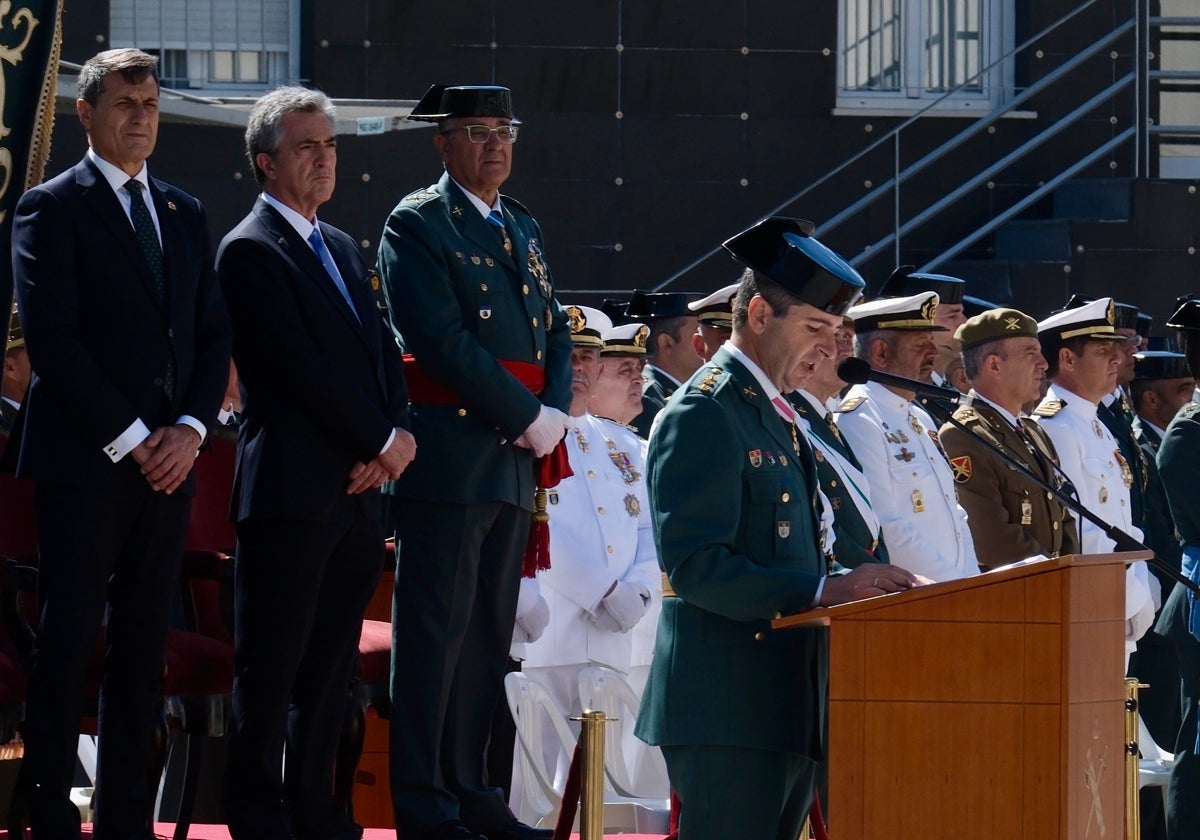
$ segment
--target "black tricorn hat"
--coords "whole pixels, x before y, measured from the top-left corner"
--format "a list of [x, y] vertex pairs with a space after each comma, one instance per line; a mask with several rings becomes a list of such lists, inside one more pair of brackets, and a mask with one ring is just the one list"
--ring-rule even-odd
[[[1114, 300], [1113, 328], [1134, 329], [1140, 335], [1138, 319], [1141, 310], [1134, 305], [1120, 302]], [[1074, 294], [1068, 300], [1064, 306], [1064, 310], [1073, 309], [1094, 302], [1097, 298], [1088, 295]]]
[[965, 290], [965, 283], [962, 279], [946, 275], [916, 272], [914, 266], [902, 265], [895, 269], [881, 288], [878, 297], [905, 297], [924, 292], [932, 291], [938, 294], [940, 305], [962, 303]]
[[1001, 308], [1000, 304], [976, 296], [968, 295], [963, 295], [962, 299], [963, 313], [966, 318], [970, 318], [988, 311]]
[[692, 293], [680, 292], [666, 292], [652, 293], [641, 290], [635, 290], [625, 307], [624, 314], [627, 323], [633, 321], [648, 323], [658, 320], [696, 315], [688, 307], [688, 303], [696, 296]]
[[1153, 317], [1147, 313], [1139, 311], [1135, 319], [1136, 324], [1135, 329], [1138, 335], [1147, 338], [1149, 337], [1153, 324]]
[[1166, 327], [1190, 331], [1200, 331], [1200, 299], [1191, 299], [1183, 302], [1173, 315], [1166, 322]]
[[1192, 375], [1189, 369], [1185, 355], [1177, 352], [1155, 351], [1142, 351], [1134, 354], [1135, 366], [1134, 380], [1139, 381], [1174, 379], [1190, 379]]
[[408, 116], [409, 120], [433, 122], [459, 117], [494, 117], [510, 119], [513, 124], [521, 124], [513, 115], [510, 89], [500, 86], [466, 85], [449, 86], [434, 84], [427, 91]]
[[783, 217], [769, 217], [724, 242], [723, 246], [738, 260], [776, 283], [802, 301], [830, 314], [841, 315], [863, 295], [865, 281], [850, 264], [812, 236], [815, 225], [807, 220]]
[[614, 327], [615, 326], [627, 323], [626, 312], [628, 301], [622, 299], [604, 298], [599, 307], [600, 311], [609, 317]]

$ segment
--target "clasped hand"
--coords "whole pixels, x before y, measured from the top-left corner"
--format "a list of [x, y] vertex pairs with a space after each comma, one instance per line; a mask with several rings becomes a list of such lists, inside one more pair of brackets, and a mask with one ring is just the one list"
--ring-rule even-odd
[[188, 424], [158, 427], [130, 453], [140, 466], [142, 474], [153, 489], [169, 495], [177, 489], [189, 475], [202, 441], [198, 432]]
[[385, 481], [397, 479], [412, 461], [416, 452], [415, 438], [405, 429], [396, 427], [394, 438], [389, 447], [368, 463], [356, 462], [349, 473], [347, 490], [347, 494], [357, 494], [380, 487]]

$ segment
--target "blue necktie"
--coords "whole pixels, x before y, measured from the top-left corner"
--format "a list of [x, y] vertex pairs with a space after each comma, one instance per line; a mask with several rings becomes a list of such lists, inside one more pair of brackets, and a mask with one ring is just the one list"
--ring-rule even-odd
[[511, 257], [512, 254], [512, 244], [506, 229], [504, 218], [500, 211], [492, 209], [486, 219], [486, 221], [495, 228], [505, 250]]
[[[131, 197], [130, 214], [137, 240], [151, 270], [158, 302], [166, 309], [165, 272], [163, 262], [163, 254], [156, 229], [142, 193], [144, 185], [136, 179], [130, 179], [124, 186]], [[169, 401], [173, 399], [175, 379], [175, 365], [173, 356], [168, 358], [163, 378], [162, 388]]]
[[314, 227], [308, 239], [310, 245], [331, 278], [352, 312], [358, 319], [358, 315], [342, 277], [325, 243], [318, 227]]

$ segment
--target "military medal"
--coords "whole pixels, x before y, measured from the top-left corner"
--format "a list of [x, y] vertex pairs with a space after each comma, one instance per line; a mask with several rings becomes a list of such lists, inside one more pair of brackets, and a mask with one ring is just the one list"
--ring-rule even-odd
[[607, 441], [610, 448], [609, 456], [611, 460], [620, 472], [624, 481], [628, 485], [632, 485], [641, 479], [641, 474], [637, 471], [627, 453], [615, 450], [615, 444], [610, 440]]
[[913, 490], [911, 495], [913, 511], [915, 513], [921, 513], [925, 511], [925, 506], [923, 496], [920, 490]]
[[1094, 432], [1098, 438], [1103, 438], [1104, 436], [1102, 427], [1100, 423], [1097, 419], [1093, 419], [1093, 426]]
[[1132, 472], [1128, 463], [1119, 450], [1114, 450], [1114, 455], [1121, 468], [1122, 479], [1127, 489], [1132, 488], [1133, 479]]
[[822, 450], [818, 448], [814, 447], [813, 452], [814, 452], [814, 456], [817, 462], [822, 463], [824, 462], [825, 458]]
[[1032, 505], [1028, 497], [1028, 491], [1026, 491], [1026, 495], [1021, 502], [1021, 525], [1026, 526], [1032, 525]]
[[911, 427], [916, 434], [920, 435], [924, 431], [921, 423], [916, 416], [910, 414], [908, 417]]
[[639, 516], [641, 511], [640, 502], [636, 495], [632, 494], [627, 494], [624, 499], [625, 509], [630, 517], [635, 518]]
[[787, 466], [788, 462], [786, 455], [780, 451], [779, 455], [779, 459], [782, 466]]
[[768, 462], [771, 466], [775, 466], [776, 460], [774, 455], [769, 449], [766, 453], [766, 458]]
[[902, 461], [906, 463], [911, 461], [915, 458], [915, 454], [909, 451], [906, 447], [902, 447], [901, 452], [894, 455], [893, 457], [898, 460]]
[[495, 263], [494, 259], [490, 256], [485, 258], [485, 262], [488, 267], [494, 267]]
[[478, 255], [472, 254], [470, 258], [472, 263], [477, 266], [481, 265], [482, 260]]
[[1102, 486], [1099, 490], [1099, 500], [1101, 504], [1107, 503], [1109, 495], [1106, 487]]
[[580, 451], [586, 453], [590, 450], [590, 446], [580, 429], [575, 429], [574, 432], [577, 442], [578, 447]]

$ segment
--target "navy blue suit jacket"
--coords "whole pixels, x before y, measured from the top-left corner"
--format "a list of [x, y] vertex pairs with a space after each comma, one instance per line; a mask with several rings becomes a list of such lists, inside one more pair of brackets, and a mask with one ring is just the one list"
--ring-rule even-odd
[[[245, 398], [240, 429], [232, 512], [235, 522], [251, 516], [336, 520], [346, 495], [349, 473], [356, 461], [367, 463], [379, 454], [394, 427], [408, 428], [407, 395], [400, 348], [383, 322], [371, 284], [371, 274], [353, 239], [336, 228], [320, 222], [321, 233], [354, 302], [357, 319], [313, 251], [285, 218], [260, 197], [251, 212], [222, 240], [217, 252], [217, 269], [234, 327], [234, 354]], [[369, 517], [379, 518], [379, 491], [358, 495]]]
[[[117, 479], [117, 468], [103, 449], [140, 417], [151, 430], [187, 414], [212, 428], [227, 383], [230, 342], [230, 327], [215, 276], [205, 213], [197, 198], [152, 177], [150, 192], [160, 224], [166, 282], [166, 307], [160, 302], [150, 269], [119, 200], [96, 166], [86, 157], [73, 168], [24, 193], [17, 206], [12, 235], [12, 256], [20, 312], [34, 375], [5, 459], [15, 459], [18, 475], [40, 481], [104, 488]], [[175, 385], [169, 401], [162, 384], [169, 358], [175, 361]], [[179, 490], [191, 493], [192, 477]]]

